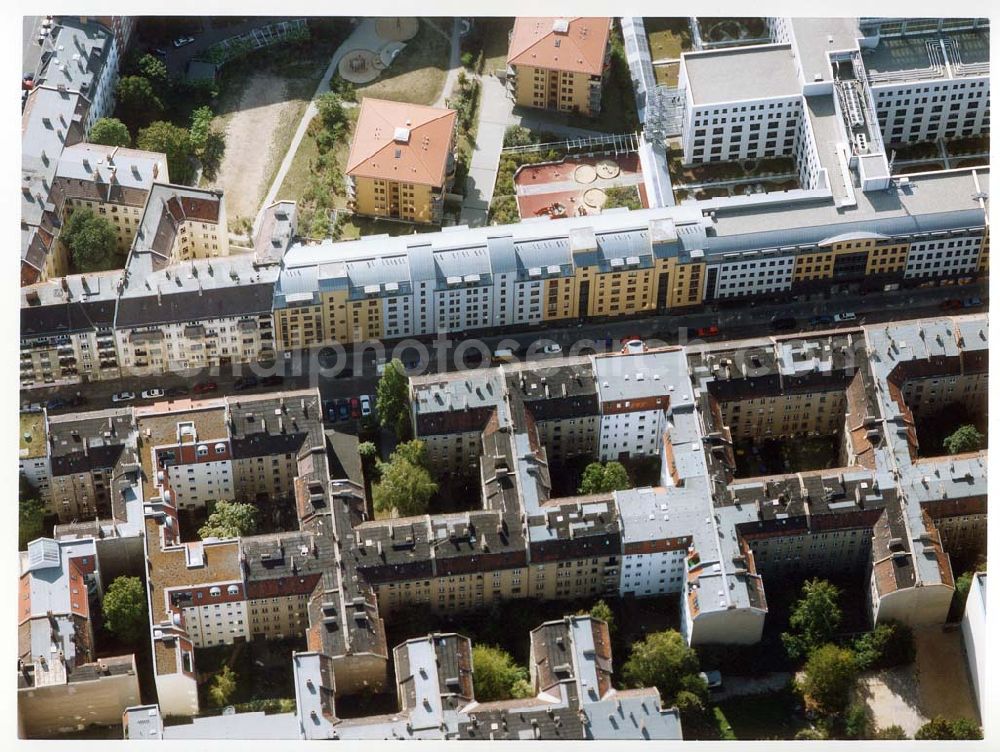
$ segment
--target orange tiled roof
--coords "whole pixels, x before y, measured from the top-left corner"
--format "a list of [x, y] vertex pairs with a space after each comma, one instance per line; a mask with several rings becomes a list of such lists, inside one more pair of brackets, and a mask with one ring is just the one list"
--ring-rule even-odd
[[[601, 75], [610, 32], [610, 17], [578, 17], [564, 18], [542, 17], [517, 17], [510, 40], [507, 61], [508, 65], [525, 65], [542, 68], [584, 73], [590, 75]], [[565, 33], [555, 31], [556, 21], [566, 21], [568, 27]]]
[[[349, 176], [390, 180], [438, 187], [444, 185], [451, 143], [457, 114], [455, 110], [366, 98], [362, 102], [346, 170]], [[395, 140], [396, 130], [407, 131], [405, 142]]]

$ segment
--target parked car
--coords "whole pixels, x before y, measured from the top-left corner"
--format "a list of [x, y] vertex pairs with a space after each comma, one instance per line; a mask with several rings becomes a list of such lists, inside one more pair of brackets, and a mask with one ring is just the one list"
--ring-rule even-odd
[[196, 384], [195, 384], [192, 390], [194, 394], [200, 394], [212, 392], [217, 390], [217, 384], [214, 382], [201, 382]]
[[982, 300], [978, 297], [973, 297], [965, 299], [962, 303], [962, 307], [967, 308], [978, 307], [982, 305]]
[[543, 354], [558, 354], [562, 352], [562, 349], [560, 345], [556, 343], [550, 343], [545, 345], [543, 349]]
[[266, 376], [260, 380], [261, 386], [268, 387], [277, 386], [282, 384], [284, 380], [283, 376], [275, 374], [275, 375]]
[[144, 399], [154, 399], [163, 397], [166, 394], [162, 388], [152, 388], [147, 390], [143, 390], [141, 393], [141, 397]]
[[361, 404], [359, 398], [353, 396], [350, 400], [350, 409], [351, 417], [355, 419], [359, 418], [361, 415]]
[[770, 324], [772, 330], [779, 331], [785, 331], [795, 329], [797, 325], [797, 320], [793, 317], [775, 317], [771, 319]]
[[183, 36], [174, 40], [173, 43], [174, 48], [180, 48], [185, 46], [195, 41], [193, 37], [187, 36]]
[[939, 303], [939, 310], [952, 310], [961, 308], [963, 304], [961, 300], [955, 299], [947, 299]]
[[65, 399], [58, 397], [54, 397], [46, 402], [46, 409], [50, 410], [54, 410], [62, 408], [68, 405]]
[[131, 401], [135, 399], [135, 394], [129, 391], [123, 391], [112, 395], [112, 402], [117, 403], [122, 402]]
[[323, 404], [324, 414], [329, 422], [337, 422], [337, 413], [334, 401], [330, 401], [324, 401]]
[[21, 409], [22, 411], [27, 412], [41, 412], [43, 408], [42, 403], [23, 403]]
[[720, 331], [718, 326], [713, 324], [708, 326], [702, 327], [697, 328], [696, 332], [698, 337], [703, 337], [714, 336], [718, 335]]
[[234, 382], [234, 390], [239, 391], [255, 387], [258, 385], [258, 381], [256, 377], [252, 376], [246, 376], [238, 379]]
[[373, 413], [372, 400], [368, 395], [362, 395], [360, 398], [360, 412], [363, 417], [368, 417]]
[[645, 351], [645, 346], [642, 340], [638, 338], [630, 338], [623, 340], [623, 346], [621, 350], [622, 354], [640, 353]]
[[814, 316], [809, 319], [809, 323], [811, 326], [828, 325], [834, 323], [834, 318], [832, 315], [824, 314]]
[[349, 402], [345, 399], [337, 401], [336, 405], [337, 415], [340, 420], [348, 420], [350, 417], [350, 407]]
[[835, 323], [840, 323], [857, 320], [857, 315], [853, 312], [847, 312], [835, 314], [833, 318]]
[[187, 387], [183, 386], [177, 386], [166, 389], [165, 396], [169, 398], [187, 395], [189, 391]]

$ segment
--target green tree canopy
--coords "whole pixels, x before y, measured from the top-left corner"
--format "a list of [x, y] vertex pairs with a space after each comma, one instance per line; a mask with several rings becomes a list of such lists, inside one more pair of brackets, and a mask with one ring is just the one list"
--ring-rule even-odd
[[854, 641], [853, 647], [856, 657], [859, 671], [864, 671], [888, 668], [913, 662], [916, 652], [912, 629], [908, 626], [897, 622], [889, 621], [876, 625], [872, 631], [866, 633]]
[[70, 215], [63, 228], [60, 237], [69, 249], [74, 266], [80, 272], [102, 271], [122, 266], [117, 243], [118, 238], [116, 229], [109, 221], [86, 208], [77, 208]]
[[107, 589], [104, 595], [102, 610], [105, 627], [127, 643], [134, 644], [140, 640], [148, 626], [146, 592], [140, 578], [132, 576], [122, 576], [116, 578]]
[[610, 461], [604, 464], [596, 461], [587, 465], [582, 476], [579, 489], [579, 493], [583, 495], [589, 494], [606, 493], [617, 490], [624, 490], [631, 487], [627, 471], [623, 465], [616, 461]]
[[164, 111], [164, 106], [149, 79], [143, 76], [125, 76], [120, 78], [116, 90], [118, 110], [123, 120], [130, 128], [135, 129], [147, 125], [158, 118]]
[[165, 121], [156, 121], [139, 131], [136, 141], [137, 147], [144, 150], [165, 153], [171, 180], [176, 184], [190, 184], [194, 176], [192, 161], [194, 154], [188, 130]]
[[221, 707], [229, 704], [237, 688], [237, 675], [228, 665], [224, 665], [220, 671], [214, 675], [209, 690], [209, 695], [213, 705], [217, 707]]
[[388, 462], [378, 464], [379, 483], [374, 484], [372, 493], [374, 506], [377, 511], [389, 514], [394, 509], [403, 517], [424, 514], [431, 497], [437, 492], [438, 486], [422, 463], [423, 453], [423, 442], [416, 440], [399, 446]]
[[805, 665], [805, 677], [802, 686], [807, 702], [821, 712], [828, 714], [838, 713], [844, 710], [848, 703], [850, 691], [853, 687], [857, 678], [857, 668], [853, 651], [831, 644], [826, 644], [812, 651]]
[[168, 74], [167, 68], [164, 62], [159, 58], [151, 54], [144, 54], [138, 61], [137, 66], [139, 74], [150, 82], [155, 88], [162, 88], [162, 85], [166, 83]]
[[[484, 645], [475, 645], [472, 650], [474, 695], [478, 703], [515, 698], [513, 692], [516, 684], [519, 692], [528, 692], [525, 696], [533, 696], [528, 679], [528, 671], [523, 667], [517, 665], [511, 655], [500, 647]], [[527, 691], [521, 683], [527, 684]]]
[[384, 427], [388, 427], [396, 433], [398, 439], [402, 441], [409, 437], [411, 428], [410, 421], [410, 415], [408, 381], [403, 364], [399, 359], [392, 359], [386, 366], [382, 375], [379, 380], [376, 391], [376, 410], [380, 423]]
[[19, 550], [26, 550], [27, 544], [44, 535], [44, 526], [45, 508], [43, 502], [39, 499], [37, 491], [22, 474], [19, 478]]
[[898, 725], [894, 724], [887, 727], [878, 729], [874, 735], [874, 739], [885, 740], [905, 740], [909, 738], [904, 729]]
[[985, 436], [978, 431], [974, 425], [968, 424], [960, 427], [943, 441], [943, 445], [948, 454], [959, 454], [977, 451], [983, 447]]
[[832, 639], [841, 622], [842, 612], [838, 604], [839, 590], [826, 580], [814, 579], [805, 583], [802, 589], [802, 597], [796, 604], [789, 621], [791, 631], [782, 634], [781, 638], [790, 657], [797, 659], [805, 658], [816, 648]]
[[89, 133], [88, 140], [92, 143], [110, 146], [119, 146], [126, 147], [131, 144], [131, 138], [128, 129], [122, 121], [116, 118], [106, 117], [95, 121]]
[[338, 94], [331, 91], [321, 95], [316, 100], [316, 105], [319, 118], [324, 129], [331, 133], [334, 138], [338, 140], [343, 137], [346, 128], [347, 118], [341, 98]]
[[915, 740], [974, 740], [983, 738], [982, 731], [978, 725], [967, 719], [961, 718], [950, 721], [942, 716], [937, 716], [919, 728], [914, 736]]
[[219, 501], [211, 512], [205, 525], [200, 528], [199, 534], [202, 539], [211, 538], [230, 538], [251, 535], [257, 530], [257, 508], [250, 504], [225, 501]]
[[688, 646], [680, 633], [674, 629], [650, 634], [643, 640], [634, 644], [628, 660], [624, 665], [623, 676], [628, 684], [635, 687], [655, 686], [659, 689], [664, 705], [671, 705], [681, 689], [691, 689], [684, 682], [685, 677], [699, 674], [699, 661], [696, 652]]
[[527, 679], [519, 678], [511, 685], [510, 695], [512, 699], [523, 699], [532, 697], [536, 694], [531, 684]]
[[615, 627], [614, 614], [612, 610], [604, 600], [600, 599], [590, 609], [589, 614], [592, 618], [603, 620], [608, 626], [609, 634], [613, 634]]
[[201, 106], [193, 111], [189, 133], [192, 153], [200, 162], [205, 176], [210, 179], [214, 179], [225, 151], [225, 135], [211, 126], [215, 115], [209, 106]]

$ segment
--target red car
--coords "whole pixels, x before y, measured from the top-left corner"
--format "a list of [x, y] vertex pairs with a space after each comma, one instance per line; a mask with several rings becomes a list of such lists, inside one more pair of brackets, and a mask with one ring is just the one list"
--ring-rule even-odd
[[351, 417], [355, 419], [359, 418], [361, 415], [361, 407], [359, 398], [353, 396], [350, 400], [350, 405]]
[[192, 391], [196, 394], [201, 394], [216, 391], [218, 385], [214, 382], [202, 382], [194, 385]]
[[718, 326], [713, 324], [709, 326], [704, 327], [700, 327], [696, 330], [697, 336], [702, 337], [714, 336], [720, 333]]
[[962, 301], [955, 299], [949, 299], [942, 301], [939, 305], [939, 310], [953, 310], [962, 308]]

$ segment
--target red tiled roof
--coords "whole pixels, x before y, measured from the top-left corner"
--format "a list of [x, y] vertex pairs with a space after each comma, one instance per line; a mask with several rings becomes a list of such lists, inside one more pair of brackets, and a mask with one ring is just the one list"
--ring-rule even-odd
[[[610, 17], [574, 17], [564, 18], [542, 17], [517, 17], [510, 40], [507, 61], [508, 65], [523, 65], [541, 68], [597, 75], [602, 74], [610, 30]], [[558, 21], [566, 22], [568, 29], [564, 32], [557, 32], [555, 28]]]

